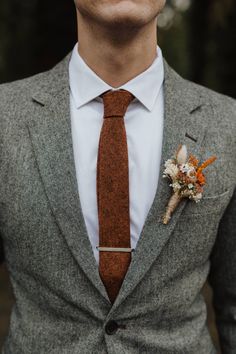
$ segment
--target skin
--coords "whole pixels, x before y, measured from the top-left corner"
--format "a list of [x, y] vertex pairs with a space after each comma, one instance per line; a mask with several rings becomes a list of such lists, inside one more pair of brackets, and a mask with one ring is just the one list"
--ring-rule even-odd
[[103, 80], [115, 89], [130, 80], [147, 69], [152, 63], [156, 57], [157, 33], [157, 16], [163, 8], [165, 4], [165, 0], [74, 0], [76, 8], [78, 29], [79, 53], [88, 66]]

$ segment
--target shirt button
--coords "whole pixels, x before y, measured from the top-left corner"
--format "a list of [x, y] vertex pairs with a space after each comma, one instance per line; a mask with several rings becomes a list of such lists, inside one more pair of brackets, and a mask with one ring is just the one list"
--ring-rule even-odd
[[119, 327], [116, 321], [112, 320], [108, 322], [105, 327], [105, 332], [109, 335], [115, 334], [117, 330]]

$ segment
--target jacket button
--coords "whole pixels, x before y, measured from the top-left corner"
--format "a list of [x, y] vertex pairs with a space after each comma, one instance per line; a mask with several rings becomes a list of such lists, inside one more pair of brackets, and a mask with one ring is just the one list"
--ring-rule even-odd
[[116, 321], [112, 320], [108, 322], [105, 327], [105, 332], [109, 335], [115, 334], [117, 330], [119, 327]]

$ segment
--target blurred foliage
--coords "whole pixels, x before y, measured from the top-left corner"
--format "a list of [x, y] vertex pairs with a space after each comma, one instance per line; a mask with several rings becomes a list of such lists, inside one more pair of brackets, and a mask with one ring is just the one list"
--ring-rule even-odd
[[[235, 44], [236, 38], [236, 11], [235, 0], [167, 0], [166, 6], [158, 20], [158, 41], [168, 62], [184, 77], [226, 94], [236, 97], [236, 71], [235, 67], [236, 55], [236, 48]], [[66, 55], [73, 47], [77, 39], [76, 28], [76, 16], [73, 1], [39, 0], [1, 0], [0, 5], [0, 82], [10, 81], [35, 74], [51, 67]]]
[[0, 5], [0, 82], [10, 81], [34, 74], [41, 71], [49, 68], [65, 56], [73, 46], [76, 40], [76, 19], [74, 5], [73, 1], [57, 1], [53, 0], [49, 1], [43, 0], [1, 0]]
[[235, 0], [169, 0], [161, 16], [167, 11], [169, 12], [169, 22], [161, 21], [161, 25], [159, 29], [159, 42], [167, 60], [177, 71], [185, 77], [191, 80], [233, 97], [236, 97], [236, 48], [235, 44], [236, 40], [236, 7]]

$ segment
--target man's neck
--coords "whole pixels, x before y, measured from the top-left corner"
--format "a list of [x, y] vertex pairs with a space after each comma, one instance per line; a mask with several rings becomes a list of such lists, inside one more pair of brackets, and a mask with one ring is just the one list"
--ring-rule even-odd
[[[122, 33], [113, 33], [110, 31], [102, 30], [99, 28], [95, 28], [90, 24], [89, 26], [80, 19], [78, 22], [79, 44], [78, 49], [80, 55], [86, 63], [101, 79], [114, 88], [121, 86], [147, 69], [153, 62], [157, 54], [156, 48], [157, 44], [156, 27], [156, 21], [147, 25], [146, 27], [136, 31], [128, 32], [123, 36]], [[83, 35], [79, 36], [81, 32]]]

